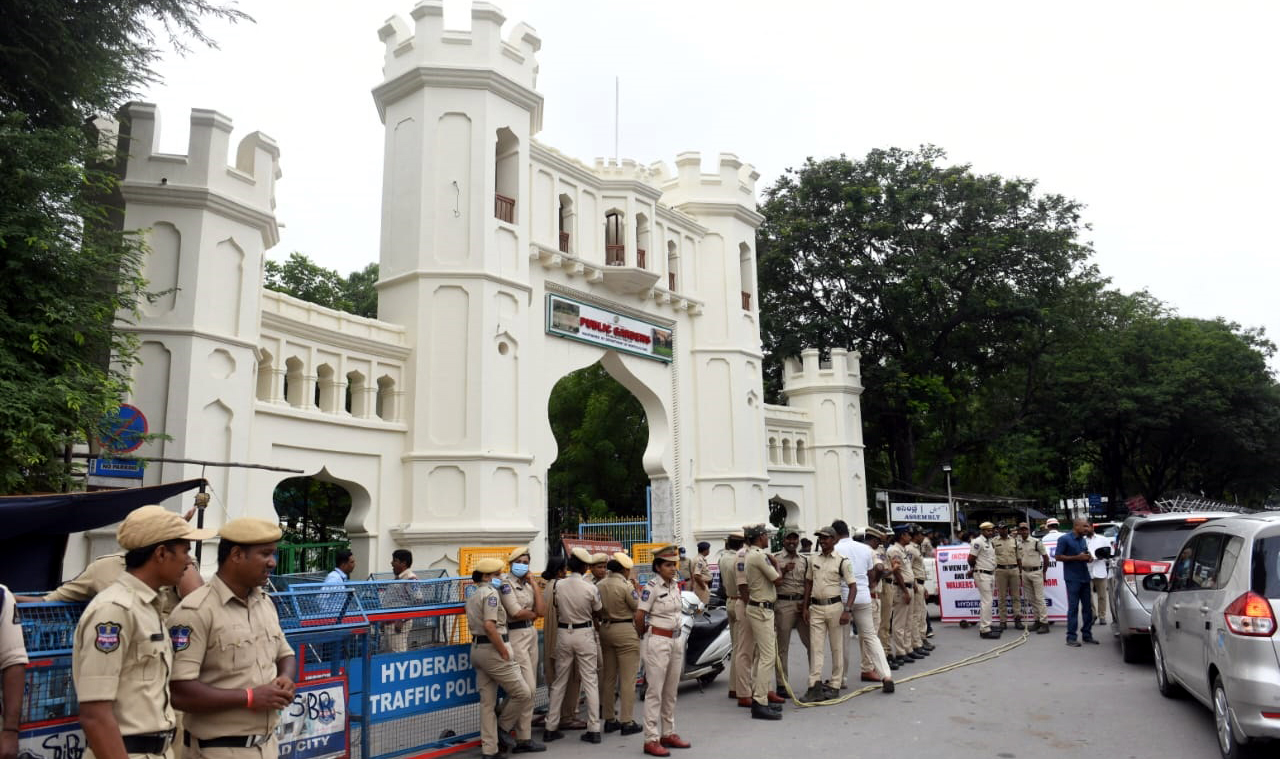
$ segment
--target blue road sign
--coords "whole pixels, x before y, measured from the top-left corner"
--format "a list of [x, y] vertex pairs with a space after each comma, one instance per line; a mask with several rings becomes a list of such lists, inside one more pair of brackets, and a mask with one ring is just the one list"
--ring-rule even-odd
[[146, 417], [140, 409], [129, 404], [121, 404], [117, 415], [103, 419], [101, 441], [103, 447], [113, 453], [128, 453], [136, 450], [143, 445], [144, 437], [149, 431]]
[[131, 479], [143, 479], [143, 462], [135, 460], [125, 460], [102, 458], [90, 459], [88, 474], [92, 476], [109, 477]]

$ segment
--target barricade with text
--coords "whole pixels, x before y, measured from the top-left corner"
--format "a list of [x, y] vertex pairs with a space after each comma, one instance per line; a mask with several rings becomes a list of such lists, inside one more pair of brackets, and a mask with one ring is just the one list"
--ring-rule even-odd
[[[969, 545], [939, 547], [935, 551], [939, 604], [942, 622], [977, 622], [980, 617], [980, 596], [974, 580], [970, 576]], [[1052, 562], [1044, 580], [1045, 601], [1049, 621], [1061, 621], [1066, 619], [1066, 590], [1062, 580], [1062, 566], [1052, 561], [1056, 551], [1056, 540], [1044, 543]], [[1025, 618], [1034, 617], [1034, 611], [1030, 609], [1030, 599], [1024, 596], [1024, 608], [1020, 615]], [[998, 620], [1000, 615], [993, 601], [993, 618]]]

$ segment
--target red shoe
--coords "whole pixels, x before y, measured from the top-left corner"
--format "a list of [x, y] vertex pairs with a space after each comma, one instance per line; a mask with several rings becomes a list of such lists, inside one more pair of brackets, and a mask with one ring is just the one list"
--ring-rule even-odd
[[664, 747], [681, 749], [690, 748], [691, 744], [683, 739], [677, 734], [672, 734], [661, 737], [660, 744]]
[[646, 742], [643, 747], [644, 753], [649, 755], [661, 757], [667, 757], [671, 754], [658, 742]]
[[748, 708], [752, 707], [753, 700], [750, 696], [745, 698], [740, 698], [737, 700], [737, 704], [739, 707]]
[[862, 672], [860, 680], [866, 682], [881, 682], [882, 678], [874, 672]]
[[780, 696], [774, 691], [769, 691], [767, 695], [767, 702], [773, 704], [779, 704], [786, 703], [786, 699]]

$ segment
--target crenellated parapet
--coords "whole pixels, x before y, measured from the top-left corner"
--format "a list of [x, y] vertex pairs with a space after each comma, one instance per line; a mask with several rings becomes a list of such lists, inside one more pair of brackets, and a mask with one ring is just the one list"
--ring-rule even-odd
[[820, 361], [820, 351], [814, 347], [802, 351], [798, 361], [794, 356], [784, 359], [783, 378], [783, 394], [789, 398], [812, 393], [845, 392], [860, 396], [862, 389], [860, 370], [860, 353], [848, 351], [842, 348], [831, 348], [829, 361]]
[[675, 161], [676, 170], [674, 174], [666, 174], [664, 166], [663, 174], [666, 178], [662, 186], [665, 200], [673, 205], [681, 205], [693, 203], [724, 204], [728, 203], [743, 205], [754, 210], [756, 183], [760, 175], [752, 165], [744, 163], [733, 153], [721, 153], [718, 157], [718, 172], [706, 174], [702, 173], [702, 158], [700, 152], [680, 152]]
[[[248, 134], [236, 145], [234, 163], [228, 163], [233, 125], [231, 119], [215, 111], [195, 108], [191, 111], [188, 150], [184, 156], [159, 152], [160, 118], [155, 104], [133, 102], [123, 107], [118, 114], [119, 153], [122, 157], [122, 192], [126, 202], [148, 204], [209, 205], [249, 223], [261, 231], [266, 248], [278, 242], [278, 228], [275, 216], [275, 183], [281, 176], [278, 146], [272, 138], [260, 132]], [[99, 133], [109, 133], [112, 125], [99, 125]]]
[[471, 9], [471, 27], [469, 31], [444, 29], [444, 0], [419, 0], [411, 12], [412, 26], [397, 15], [388, 19], [378, 31], [385, 46], [384, 83], [373, 91], [379, 108], [384, 113], [386, 105], [420, 86], [419, 79], [456, 80], [457, 86], [493, 89], [521, 105], [529, 107], [534, 116], [534, 133], [540, 128], [542, 100], [536, 93], [538, 66], [536, 56], [542, 44], [534, 29], [523, 22], [516, 24], [504, 41], [500, 32], [506, 18], [498, 7], [488, 2], [473, 2]]

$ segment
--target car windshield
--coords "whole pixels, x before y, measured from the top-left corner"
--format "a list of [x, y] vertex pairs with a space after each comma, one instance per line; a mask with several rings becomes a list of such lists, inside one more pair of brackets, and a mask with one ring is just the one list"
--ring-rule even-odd
[[1129, 553], [1130, 558], [1145, 560], [1162, 561], [1173, 560], [1191, 531], [1200, 526], [1202, 521], [1188, 523], [1180, 521], [1169, 521], [1141, 523], [1134, 530]]
[[1280, 598], [1280, 534], [1257, 539], [1254, 544], [1252, 589], [1268, 598]]

